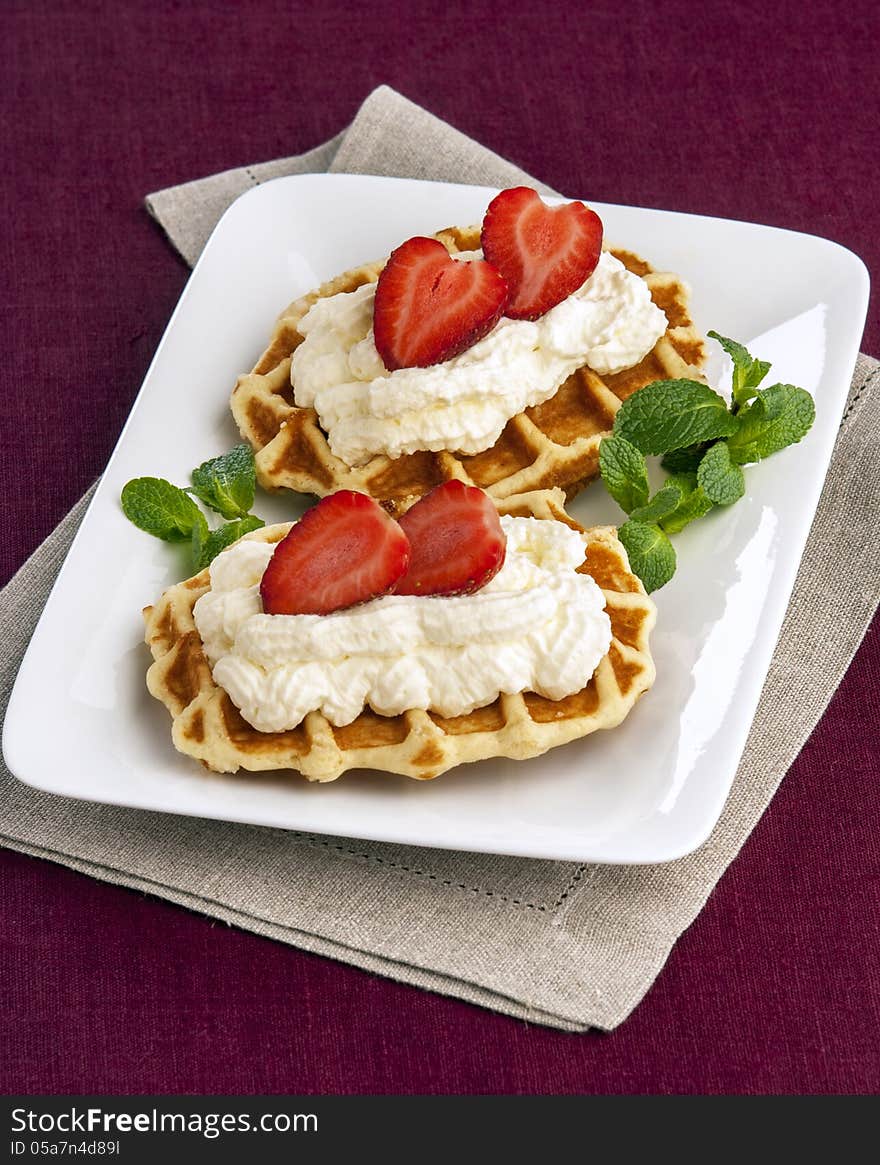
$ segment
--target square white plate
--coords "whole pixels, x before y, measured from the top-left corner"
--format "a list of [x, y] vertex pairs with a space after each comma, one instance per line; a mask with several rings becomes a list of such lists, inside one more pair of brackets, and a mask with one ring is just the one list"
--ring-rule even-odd
[[[349, 175], [311, 175], [277, 180], [247, 192], [225, 213], [191, 276], [30, 644], [11, 699], [2, 737], [6, 764], [22, 780], [44, 790], [88, 800], [314, 832], [421, 845], [569, 860], [642, 863], [670, 860], [697, 848], [710, 834], [730, 789], [783, 618], [836, 436], [867, 310], [868, 274], [858, 257], [830, 241], [763, 226], [652, 210], [596, 204], [608, 239], [643, 254], [656, 268], [677, 271], [692, 284], [695, 324], [740, 340], [773, 364], [769, 380], [800, 384], [816, 396], [817, 422], [803, 443], [747, 470], [747, 496], [729, 511], [718, 511], [676, 536], [679, 565], [674, 581], [655, 595], [659, 616], [652, 642], [659, 679], [623, 725], [525, 762], [497, 760], [459, 768], [428, 784], [376, 773], [352, 773], [321, 787], [294, 776], [214, 776], [172, 749], [168, 714], [144, 689], [149, 653], [142, 641], [141, 608], [189, 572], [185, 552], [154, 540], [127, 523], [118, 504], [121, 488], [130, 477], [155, 474], [184, 485], [192, 468], [239, 440], [226, 403], [236, 376], [253, 365], [282, 306], [346, 267], [384, 255], [407, 237], [481, 219], [493, 189]], [[617, 522], [622, 516], [601, 487], [594, 487], [570, 506], [580, 522]], [[268, 521], [288, 520], [302, 512], [303, 502], [260, 495], [254, 508]], [[724, 364], [719, 354], [708, 370], [716, 384]]]

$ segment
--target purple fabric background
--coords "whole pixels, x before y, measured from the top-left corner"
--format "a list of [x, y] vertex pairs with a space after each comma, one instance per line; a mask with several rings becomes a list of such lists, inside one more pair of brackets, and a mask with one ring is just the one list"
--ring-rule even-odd
[[[6, 2], [0, 13], [0, 93], [7, 139], [0, 207], [0, 265], [5, 274], [0, 463], [5, 514], [0, 569], [4, 582], [102, 470], [188, 273], [141, 207], [144, 193], [211, 172], [308, 149], [343, 128], [372, 87], [384, 81], [558, 188], [583, 197], [752, 220], [832, 237], [860, 254], [875, 274], [880, 267], [875, 3], [585, 3], [444, 5], [390, 3], [108, 4], [54, 5]], [[879, 1086], [877, 701], [880, 657], [876, 624], [831, 706], [767, 813], [644, 1002], [617, 1033], [573, 1036], [537, 1028], [307, 955], [39, 861], [2, 851], [2, 1091], [7, 1092], [872, 1092]], [[876, 296], [862, 348], [880, 354]]]

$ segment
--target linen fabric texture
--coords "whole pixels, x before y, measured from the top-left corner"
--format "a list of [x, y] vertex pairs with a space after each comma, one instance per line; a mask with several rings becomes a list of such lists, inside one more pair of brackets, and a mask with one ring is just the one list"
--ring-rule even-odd
[[[569, 1031], [615, 1028], [647, 993], [676, 940], [696, 915], [760, 817], [836, 689], [872, 618], [880, 592], [880, 476], [876, 472], [876, 438], [880, 425], [880, 363], [860, 355], [827, 479], [749, 739], [726, 807], [709, 840], [695, 853], [663, 865], [630, 867], [555, 862], [404, 847], [91, 804], [35, 791], [1, 768], [0, 838], [8, 847], [68, 866], [96, 878], [141, 890], [265, 936], [517, 1017]], [[306, 154], [228, 171], [148, 196], [147, 208], [188, 263], [194, 263], [221, 213], [244, 190], [274, 177], [322, 171], [360, 173], [501, 186], [526, 183], [548, 191], [523, 171], [383, 86], [368, 97], [348, 130]], [[4, 713], [21, 658], [88, 503], [87, 493], [0, 593], [0, 617], [6, 630], [0, 661], [0, 702]]]

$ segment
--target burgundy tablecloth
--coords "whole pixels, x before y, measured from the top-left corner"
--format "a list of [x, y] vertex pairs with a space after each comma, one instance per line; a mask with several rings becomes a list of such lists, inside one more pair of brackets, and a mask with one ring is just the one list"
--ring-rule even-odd
[[[687, 3], [425, 4], [272, 3], [182, 5], [5, 3], [0, 12], [0, 100], [8, 138], [0, 197], [0, 266], [5, 273], [1, 464], [4, 518], [0, 568], [4, 582], [103, 468], [188, 273], [141, 208], [145, 192], [225, 168], [304, 150], [340, 130], [375, 84], [387, 83], [561, 190], [593, 198], [759, 221], [834, 238], [880, 271], [880, 202], [876, 172], [878, 85], [876, 5], [868, 0], [823, 5]], [[873, 1092], [880, 1086], [878, 928], [878, 700], [880, 645], [875, 624], [839, 692], [764, 818], [641, 1006], [617, 1033], [570, 1037], [386, 981], [210, 922], [179, 909], [9, 852], [0, 853], [4, 878], [0, 909], [3, 1092]], [[862, 348], [880, 354], [875, 297]]]

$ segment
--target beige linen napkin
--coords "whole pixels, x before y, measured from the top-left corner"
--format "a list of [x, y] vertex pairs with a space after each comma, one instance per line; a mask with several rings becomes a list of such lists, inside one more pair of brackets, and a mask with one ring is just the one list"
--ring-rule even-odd
[[[879, 363], [860, 356], [831, 467], [751, 735], [726, 808], [710, 839], [698, 852], [670, 864], [636, 867], [582, 865], [401, 847], [94, 805], [38, 793], [1, 771], [0, 836], [9, 847], [59, 862], [103, 880], [137, 888], [266, 936], [525, 1019], [572, 1031], [616, 1027], [644, 996], [682, 931], [689, 925], [752, 829], [834, 692], [874, 613], [880, 587], [880, 486], [875, 461], [880, 416]], [[251, 185], [272, 177], [321, 169], [505, 185], [528, 176], [390, 90], [381, 87], [365, 102], [350, 130], [306, 155], [236, 170], [150, 196], [148, 206], [186, 260], [193, 262], [225, 205]], [[3, 713], [21, 657], [87, 503], [84, 497], [1, 593], [0, 612], [5, 633], [0, 660], [0, 691]]]

